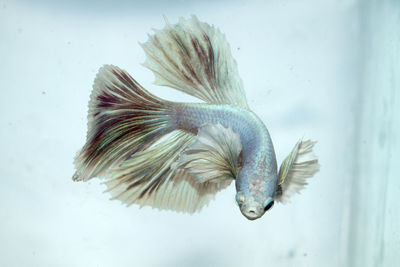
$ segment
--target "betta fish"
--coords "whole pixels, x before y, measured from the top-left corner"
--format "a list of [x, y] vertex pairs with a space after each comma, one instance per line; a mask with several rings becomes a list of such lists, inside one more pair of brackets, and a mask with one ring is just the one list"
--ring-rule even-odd
[[86, 181], [94, 177], [106, 178], [104, 183], [113, 199], [117, 199], [128, 205], [132, 204], [189, 213], [199, 211], [213, 199], [216, 193], [226, 188], [234, 181], [236, 186], [236, 201], [242, 214], [251, 221], [259, 218], [274, 205], [274, 200], [285, 204], [293, 194], [300, 191], [307, 183], [306, 179], [313, 176], [319, 169], [318, 160], [312, 150], [315, 143], [309, 140], [297, 142], [278, 170], [274, 147], [267, 128], [257, 115], [250, 110], [236, 64], [224, 35], [216, 28], [193, 17], [181, 20], [176, 24], [167, 23], [163, 30], [156, 30], [142, 46], [146, 54], [144, 65], [155, 74], [155, 85], [168, 86], [200, 99], [199, 103], [187, 103], [168, 101], [154, 95], [144, 88], [124, 70], [112, 65], [104, 65], [99, 71], [95, 79], [89, 103], [88, 118], [88, 129], [86, 142], [75, 158], [76, 172], [73, 177], [73, 181]]

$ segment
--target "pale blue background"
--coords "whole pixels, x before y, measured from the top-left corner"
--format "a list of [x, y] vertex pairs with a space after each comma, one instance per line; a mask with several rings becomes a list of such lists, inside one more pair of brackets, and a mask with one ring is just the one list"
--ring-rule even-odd
[[[394, 266], [400, 246], [399, 196], [400, 192], [400, 137], [399, 133], [400, 81], [400, 1], [325, 0], [217, 1], [10, 1], [0, 0], [0, 84], [1, 94], [0, 117], [0, 266], [313, 266]], [[152, 28], [161, 29], [164, 25], [162, 14], [166, 15], [171, 23], [176, 23], [179, 17], [196, 14], [200, 20], [216, 25], [225, 33], [237, 61], [250, 106], [264, 121], [271, 134], [280, 163], [300, 137], [318, 140], [316, 151], [320, 159], [321, 169], [301, 195], [296, 195], [290, 204], [283, 206], [278, 204], [260, 220], [250, 222], [242, 216], [234, 201], [235, 190], [233, 185], [216, 196], [216, 200], [201, 212], [192, 216], [148, 208], [126, 207], [101, 192], [106, 189], [97, 178], [87, 183], [72, 183], [74, 154], [85, 143], [87, 103], [96, 71], [104, 64], [114, 64], [126, 70], [145, 87], [158, 95], [171, 100], [190, 101], [194, 99], [167, 88], [154, 87], [152, 73], [140, 65], [144, 60], [144, 53], [137, 42], [145, 42]]]

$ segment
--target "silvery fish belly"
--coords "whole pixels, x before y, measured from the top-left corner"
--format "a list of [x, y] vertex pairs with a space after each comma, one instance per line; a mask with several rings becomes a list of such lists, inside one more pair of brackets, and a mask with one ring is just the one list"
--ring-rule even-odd
[[286, 203], [293, 194], [302, 190], [307, 183], [307, 178], [312, 177], [319, 169], [318, 161], [312, 150], [315, 142], [299, 140], [278, 170], [273, 143], [265, 124], [249, 108], [236, 64], [224, 35], [216, 28], [200, 21], [193, 15], [189, 20], [182, 19], [175, 25], [167, 23], [164, 29], [156, 31], [142, 46], [147, 56], [144, 65], [154, 72], [157, 85], [168, 86], [198, 98], [205, 103], [180, 103], [163, 100], [147, 91], [125, 71], [115, 66], [105, 65], [99, 71], [95, 79], [89, 104], [87, 141], [75, 159], [76, 172], [72, 179], [76, 181], [86, 181], [94, 177], [103, 177], [111, 196], [129, 205], [133, 204], [190, 213], [201, 210], [217, 193], [235, 181], [236, 189], [236, 200], [242, 214], [250, 220], [259, 218], [272, 207], [275, 201]]

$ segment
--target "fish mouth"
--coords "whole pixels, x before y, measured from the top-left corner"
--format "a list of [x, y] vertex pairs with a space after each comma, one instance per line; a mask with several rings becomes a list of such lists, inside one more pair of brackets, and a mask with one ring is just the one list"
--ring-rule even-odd
[[247, 219], [251, 220], [255, 220], [261, 217], [265, 213], [261, 212], [258, 212], [258, 209], [254, 207], [248, 207], [250, 208], [242, 209], [241, 208], [241, 212]]

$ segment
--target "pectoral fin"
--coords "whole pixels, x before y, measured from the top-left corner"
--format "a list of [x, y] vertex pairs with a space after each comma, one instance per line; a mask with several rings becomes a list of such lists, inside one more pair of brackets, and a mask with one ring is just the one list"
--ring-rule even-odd
[[279, 172], [278, 188], [275, 194], [275, 200], [276, 200], [282, 203], [286, 203], [289, 202], [290, 197], [296, 193], [299, 193], [307, 184], [306, 179], [312, 177], [315, 173], [319, 171], [319, 165], [318, 160], [312, 149], [316, 142], [308, 141], [299, 141], [295, 146], [291, 152], [286, 158], [281, 165]]
[[226, 128], [220, 124], [209, 124], [199, 129], [199, 130], [196, 140], [182, 152], [175, 166], [176, 168], [183, 169], [187, 172], [199, 183], [203, 183], [207, 182], [214, 183], [224, 183], [235, 179], [239, 169], [238, 162], [239, 156], [242, 148], [239, 135], [230, 128]]

